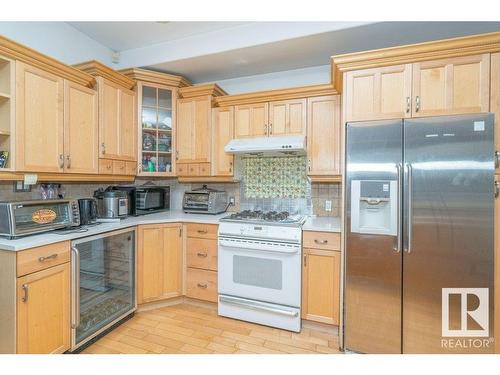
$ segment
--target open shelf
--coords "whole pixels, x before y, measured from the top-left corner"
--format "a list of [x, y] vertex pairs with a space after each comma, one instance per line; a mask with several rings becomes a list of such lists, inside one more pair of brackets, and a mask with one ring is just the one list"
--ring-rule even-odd
[[13, 113], [11, 93], [13, 92], [13, 62], [4, 58], [0, 57], [0, 158], [3, 154], [8, 153], [7, 161], [3, 167], [0, 167], [0, 171], [7, 171], [11, 170], [12, 163], [13, 137], [11, 137], [13, 124], [12, 117]]

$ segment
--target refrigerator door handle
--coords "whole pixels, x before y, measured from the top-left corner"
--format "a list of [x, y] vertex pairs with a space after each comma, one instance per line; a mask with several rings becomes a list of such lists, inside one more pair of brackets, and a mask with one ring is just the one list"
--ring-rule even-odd
[[393, 248], [397, 253], [401, 252], [401, 235], [402, 211], [401, 207], [402, 193], [402, 173], [401, 169], [402, 169], [401, 163], [396, 163], [397, 175], [397, 200], [398, 204], [397, 209], [397, 239], [396, 237], [397, 245]]
[[407, 168], [408, 188], [407, 200], [408, 198], [407, 206], [407, 210], [408, 214], [407, 219], [407, 244], [406, 253], [410, 254], [412, 243], [412, 214], [413, 208], [412, 206], [413, 180], [412, 176], [413, 172], [412, 165], [408, 163], [406, 165]]
[[71, 272], [71, 302], [72, 306], [71, 317], [71, 328], [76, 329], [80, 324], [80, 266], [80, 257], [79, 252], [76, 246], [71, 246]]

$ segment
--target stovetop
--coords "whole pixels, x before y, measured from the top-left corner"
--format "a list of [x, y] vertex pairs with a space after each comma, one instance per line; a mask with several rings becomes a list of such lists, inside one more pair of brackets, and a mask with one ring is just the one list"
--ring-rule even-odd
[[225, 221], [247, 223], [259, 223], [263, 224], [284, 225], [300, 225], [304, 222], [305, 218], [303, 215], [291, 215], [286, 211], [276, 212], [278, 211], [269, 211], [265, 212], [260, 210], [245, 210], [240, 212], [232, 214], [221, 219], [221, 221]]

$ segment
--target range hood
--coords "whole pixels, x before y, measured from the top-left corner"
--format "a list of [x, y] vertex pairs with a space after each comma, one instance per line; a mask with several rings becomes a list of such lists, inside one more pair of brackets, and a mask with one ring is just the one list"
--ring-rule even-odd
[[305, 136], [276, 136], [274, 137], [244, 138], [231, 140], [224, 148], [225, 153], [240, 154], [244, 154], [257, 156], [261, 155], [270, 156], [280, 156], [305, 154]]

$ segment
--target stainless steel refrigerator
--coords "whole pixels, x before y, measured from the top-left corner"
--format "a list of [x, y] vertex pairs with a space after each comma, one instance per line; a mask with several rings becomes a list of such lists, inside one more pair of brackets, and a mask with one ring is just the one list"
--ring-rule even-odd
[[344, 349], [365, 353], [491, 353], [494, 349], [491, 340], [493, 336], [494, 234], [494, 116], [489, 113], [467, 115], [346, 123], [345, 254], [344, 323]]

